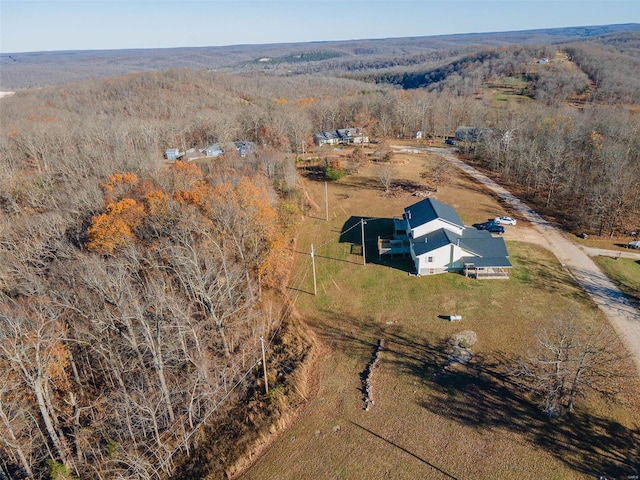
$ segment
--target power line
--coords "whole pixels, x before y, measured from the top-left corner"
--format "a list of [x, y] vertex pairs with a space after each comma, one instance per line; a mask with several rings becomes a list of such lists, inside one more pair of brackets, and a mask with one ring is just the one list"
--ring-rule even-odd
[[[173, 457], [177, 453], [183, 448], [196, 432], [218, 409], [243, 382], [255, 367], [260, 364], [260, 360], [256, 360], [245, 372], [243, 375], [225, 395], [220, 400], [211, 411], [206, 414], [203, 418], [180, 442], [162, 462], [152, 471], [150, 476], [154, 475], [160, 478], [159, 472]], [[293, 300], [287, 302], [287, 306], [279, 317], [278, 326], [275, 328], [266, 345], [264, 345], [264, 351], [268, 350], [270, 346], [281, 327], [290, 310], [295, 303], [300, 293], [302, 285], [306, 279], [309, 269], [308, 263], [303, 277], [300, 281]], [[176, 421], [173, 426], [176, 426], [184, 422]], [[186, 416], [184, 413], [179, 420], [183, 420]], [[131, 471], [128, 467], [127, 471]]]

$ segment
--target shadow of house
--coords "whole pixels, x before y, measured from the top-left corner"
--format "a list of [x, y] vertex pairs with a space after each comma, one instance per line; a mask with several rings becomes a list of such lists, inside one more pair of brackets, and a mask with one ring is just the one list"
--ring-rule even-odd
[[362, 255], [363, 249], [363, 237], [364, 239], [364, 250], [366, 263], [378, 264], [387, 266], [404, 271], [409, 272], [413, 264], [408, 256], [408, 252], [404, 255], [393, 256], [389, 255], [379, 255], [378, 245], [383, 238], [385, 239], [394, 236], [396, 220], [389, 218], [374, 218], [368, 217], [352, 216], [344, 223], [340, 233], [339, 242], [351, 244], [351, 254]]

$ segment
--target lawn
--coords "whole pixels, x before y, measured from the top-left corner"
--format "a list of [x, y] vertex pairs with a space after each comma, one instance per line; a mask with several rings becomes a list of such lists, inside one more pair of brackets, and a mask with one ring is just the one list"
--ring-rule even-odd
[[[302, 225], [297, 244], [297, 263], [290, 287], [301, 321], [313, 329], [321, 340], [323, 350], [317, 372], [317, 391], [294, 422], [241, 478], [250, 479], [390, 478], [525, 479], [578, 479], [630, 472], [625, 463], [639, 460], [640, 426], [634, 415], [640, 407], [630, 388], [622, 391], [618, 403], [607, 403], [593, 396], [580, 402], [576, 414], [550, 422], [525, 396], [516, 394], [503, 374], [519, 355], [531, 348], [534, 334], [554, 317], [569, 312], [579, 320], [607, 325], [606, 321], [548, 250], [523, 242], [507, 240], [513, 270], [510, 280], [476, 281], [453, 273], [424, 278], [409, 276], [407, 260], [379, 260], [375, 249], [377, 234], [385, 232], [393, 215], [400, 215], [404, 207], [421, 200], [411, 190], [421, 190], [419, 173], [432, 159], [424, 155], [395, 156], [394, 178], [400, 187], [385, 195], [376, 181], [378, 165], [369, 165], [358, 174], [328, 185], [329, 222], [322, 207], [312, 210]], [[466, 225], [493, 216], [503, 208], [494, 198], [462, 176], [454, 175], [446, 186], [431, 196], [454, 207]], [[468, 365], [449, 365], [451, 349], [447, 341], [461, 331], [474, 331], [477, 337]], [[384, 346], [370, 377], [373, 407], [364, 411], [363, 375], [380, 340]], [[324, 205], [324, 183], [306, 180], [304, 186], [317, 205]], [[314, 297], [309, 245], [314, 244], [318, 293]], [[361, 255], [361, 219], [365, 218], [366, 266]], [[442, 317], [450, 314], [462, 315], [461, 322], [450, 322]]]
[[601, 256], [593, 258], [600, 268], [618, 287], [624, 293], [628, 296], [635, 305], [640, 306], [640, 261], [636, 260], [621, 258], [614, 258]]

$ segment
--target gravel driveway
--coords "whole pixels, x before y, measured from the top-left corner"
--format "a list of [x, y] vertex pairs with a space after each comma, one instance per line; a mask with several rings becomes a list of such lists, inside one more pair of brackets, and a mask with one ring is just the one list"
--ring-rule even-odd
[[[609, 320], [625, 343], [633, 358], [640, 373], [640, 312], [632, 306], [616, 286], [603, 274], [584, 249], [567, 238], [562, 231], [545, 220], [532, 209], [501, 186], [477, 170], [460, 160], [455, 154], [455, 150], [429, 149], [419, 149], [444, 156], [455, 166], [466, 173], [498, 195], [504, 202], [509, 204], [532, 224], [539, 237], [535, 243], [542, 245], [551, 251], [572, 275], [580, 286], [587, 292]], [[620, 256], [640, 259], [640, 254], [624, 251]], [[602, 250], [588, 249], [594, 255], [602, 254]], [[612, 257], [618, 256], [619, 252], [610, 251]]]

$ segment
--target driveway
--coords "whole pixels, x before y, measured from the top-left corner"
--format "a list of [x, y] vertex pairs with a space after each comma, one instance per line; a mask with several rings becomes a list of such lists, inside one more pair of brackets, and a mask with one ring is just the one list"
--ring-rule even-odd
[[603, 254], [615, 257], [619, 255], [626, 258], [636, 258], [640, 261], [640, 254], [633, 252], [603, 251], [599, 249], [585, 249], [571, 241], [561, 230], [545, 220], [532, 209], [501, 186], [477, 170], [460, 160], [455, 153], [456, 149], [427, 148], [418, 150], [425, 152], [436, 153], [445, 157], [456, 167], [469, 175], [495, 193], [530, 222], [539, 235], [535, 242], [544, 246], [552, 252], [603, 312], [623, 340], [632, 356], [640, 373], [640, 312], [632, 306], [620, 291], [600, 270], [588, 255], [599, 255]]

